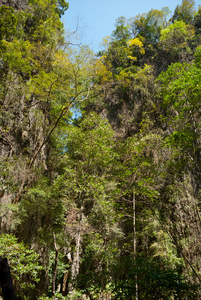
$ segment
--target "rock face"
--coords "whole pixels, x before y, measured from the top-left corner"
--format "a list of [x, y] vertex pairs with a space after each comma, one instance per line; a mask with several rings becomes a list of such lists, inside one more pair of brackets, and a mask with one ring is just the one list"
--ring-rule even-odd
[[[48, 125], [48, 117], [43, 111], [39, 103], [29, 101], [28, 106], [22, 94], [21, 98], [17, 98], [7, 102], [5, 97], [0, 110], [1, 117], [0, 118], [0, 206], [8, 206], [14, 200], [24, 178], [29, 162], [33, 157], [36, 151], [45, 138]], [[25, 186], [31, 184], [36, 178], [35, 170], [40, 169], [44, 173], [47, 169], [46, 163], [48, 155], [48, 147], [45, 145], [38, 154], [31, 169], [25, 181]], [[0, 230], [5, 229], [9, 227], [9, 214], [5, 210], [4, 214], [1, 210], [0, 217]]]
[[25, 9], [27, 5], [27, 1], [25, 0], [0, 0], [0, 6], [4, 5], [13, 7], [15, 9]]
[[[5, 74], [2, 86], [2, 93], [0, 96], [0, 231], [7, 232], [10, 226], [11, 213], [8, 209], [8, 207], [14, 200], [21, 186], [25, 176], [29, 162], [38, 148], [45, 138], [49, 122], [49, 110], [45, 105], [45, 101], [36, 100], [32, 93], [27, 93], [26, 82], [23, 82], [19, 75], [12, 72]], [[31, 169], [27, 175], [24, 186], [28, 186], [33, 183], [36, 177], [36, 170], [41, 170], [41, 173], [47, 170], [48, 147], [45, 145], [38, 154]]]
[[[52, 69], [52, 59], [56, 46], [47, 47], [47, 40], [52, 38], [47, 35], [43, 40], [44, 34], [40, 27], [41, 22], [45, 23], [49, 16], [38, 12], [42, 9], [39, 4], [29, 8], [27, 0], [0, 0], [0, 6], [8, 6], [15, 9], [8, 9], [4, 7], [1, 11], [5, 21], [10, 17], [0, 37], [0, 50], [1, 54], [0, 63], [0, 232], [8, 230], [10, 226], [8, 208], [17, 199], [21, 198], [17, 196], [24, 194], [24, 188], [33, 187], [40, 176], [49, 175], [47, 165], [50, 149], [50, 139], [41, 146], [46, 139], [48, 133], [51, 127], [51, 123], [57, 117], [50, 114], [51, 106], [51, 88], [52, 84], [49, 80]], [[55, 30], [59, 40], [60, 31]], [[47, 82], [43, 82], [43, 78], [49, 78]], [[27, 23], [30, 19], [31, 21], [27, 30]], [[50, 8], [50, 14], [55, 10]]]

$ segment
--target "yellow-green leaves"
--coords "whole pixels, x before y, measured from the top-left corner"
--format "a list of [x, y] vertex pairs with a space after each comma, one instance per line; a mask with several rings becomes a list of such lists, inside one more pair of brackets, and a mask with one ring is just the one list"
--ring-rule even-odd
[[2, 59], [5, 65], [15, 72], [22, 72], [26, 74], [26, 75], [30, 73], [32, 69], [33, 65], [33, 59], [32, 55], [33, 45], [31, 45], [29, 41], [20, 41], [15, 39], [11, 42], [6, 41], [2, 39], [1, 46], [1, 50], [2, 48], [1, 55]]
[[29, 40], [42, 43], [46, 45], [52, 45], [54, 48], [58, 42], [62, 42], [63, 25], [60, 20], [58, 14], [56, 11], [58, 8], [58, 4], [56, 0], [51, 1], [49, 0], [40, 0], [38, 1], [34, 0], [30, 0], [29, 6], [27, 10], [27, 19], [25, 25], [25, 31], [28, 36]]
[[146, 45], [151, 44], [158, 42], [158, 41], [160, 34], [161, 29], [165, 28], [167, 24], [167, 20], [169, 13], [170, 13], [169, 8], [165, 7], [160, 10], [152, 9], [147, 13], [145, 13], [141, 15], [140, 14], [135, 17], [136, 18], [130, 19], [130, 25], [132, 30], [135, 35], [135, 37], [144, 37]]
[[129, 47], [130, 48], [134, 47], [134, 48], [138, 49], [141, 54], [145, 54], [145, 50], [144, 50], [142, 41], [138, 38], [136, 38], [128, 40], [127, 44]]
[[193, 0], [182, 0], [182, 4], [181, 5], [177, 5], [175, 9], [173, 17], [172, 16], [173, 21], [182, 21], [186, 24], [188, 24], [192, 22], [194, 14], [195, 14], [195, 1]]
[[189, 38], [190, 40], [195, 34], [194, 30], [192, 27], [188, 26], [182, 21], [177, 21], [167, 27], [161, 31], [161, 33], [160, 42], [164, 49], [168, 51], [177, 52], [179, 52], [182, 48], [186, 48], [189, 52], [190, 49], [187, 42]]
[[201, 46], [198, 46], [196, 49], [195, 56], [194, 54], [195, 58], [195, 62], [198, 68], [201, 68]]
[[1, 6], [0, 9], [0, 40], [4, 39], [8, 40], [7, 39], [11, 40], [13, 37], [16, 31], [16, 25], [17, 21], [15, 15], [13, 14], [14, 10], [13, 8], [5, 6]]
[[[112, 73], [106, 66], [103, 62], [105, 58], [103, 55], [100, 59], [97, 59], [94, 65], [95, 80], [99, 83], [104, 84], [109, 82], [112, 78]], [[110, 66], [111, 68], [111, 65]]]
[[[129, 58], [134, 61], [138, 60], [137, 59], [138, 53], [138, 52], [142, 55], [146, 54], [145, 53], [145, 50], [143, 46], [143, 42], [141, 40], [143, 39], [135, 38], [133, 39], [131, 39], [127, 41], [128, 51], [129, 53], [128, 58]], [[137, 56], [133, 56], [136, 55], [137, 55]]]

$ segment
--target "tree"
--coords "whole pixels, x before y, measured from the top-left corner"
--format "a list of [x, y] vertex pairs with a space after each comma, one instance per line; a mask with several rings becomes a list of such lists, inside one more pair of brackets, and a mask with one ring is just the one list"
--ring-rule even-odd
[[[114, 153], [113, 151], [114, 143], [113, 131], [105, 120], [95, 114], [91, 114], [86, 118], [79, 122], [79, 127], [71, 126], [67, 127], [67, 139], [65, 139], [65, 147], [66, 151], [63, 157], [63, 163], [64, 172], [56, 179], [55, 183], [62, 191], [63, 200], [65, 204], [67, 216], [66, 225], [66, 232], [70, 238], [70, 243], [69, 250], [72, 256], [71, 269], [71, 283], [75, 285], [75, 281], [78, 277], [78, 286], [83, 289], [89, 292], [90, 286], [94, 285], [94, 288], [104, 289], [108, 280], [108, 274], [110, 266], [110, 260], [114, 259], [115, 251], [106, 255], [105, 251], [115, 245], [120, 231], [117, 224], [117, 216], [115, 216], [114, 201], [116, 194], [116, 184], [112, 177]], [[91, 272], [97, 272], [96, 283], [91, 276]], [[68, 287], [72, 290], [72, 284]], [[94, 264], [90, 263], [94, 260]]]
[[[200, 73], [199, 68], [194, 63], [190, 64], [185, 63], [183, 64], [177, 63], [169, 67], [166, 73], [161, 74], [159, 78], [162, 83], [162, 93], [164, 101], [164, 106], [167, 110], [165, 120], [168, 127], [169, 133], [166, 139], [167, 146], [171, 148], [170, 157], [168, 161], [166, 174], [170, 173], [174, 174], [169, 184], [169, 190], [167, 199], [171, 200], [168, 205], [176, 208], [176, 212], [173, 216], [169, 216], [170, 222], [168, 226], [170, 234], [174, 242], [178, 252], [185, 260], [186, 266], [194, 276], [196, 281], [200, 282], [199, 270], [201, 265], [198, 263], [195, 244], [199, 238], [200, 226], [200, 214], [198, 209], [200, 184], [200, 157], [200, 132], [199, 113], [200, 109], [199, 104], [199, 89]], [[182, 242], [182, 240], [185, 240], [185, 248]], [[184, 207], [188, 207], [188, 211], [185, 211]], [[191, 215], [191, 220], [186, 216]], [[179, 211], [177, 210], [178, 204], [180, 207]], [[198, 224], [195, 226], [192, 224]]]
[[175, 22], [167, 27], [161, 31], [160, 41], [160, 45], [162, 46], [165, 51], [169, 52], [172, 58], [175, 59], [179, 59], [183, 58], [186, 53], [189, 55], [191, 52], [191, 50], [189, 46], [189, 40], [191, 40], [194, 36], [194, 28], [186, 25], [183, 21], [175, 21]]
[[1, 28], [0, 35], [0, 40], [4, 39], [7, 40], [14, 36], [14, 35], [16, 31], [16, 25], [17, 21], [16, 18], [13, 13], [14, 11], [14, 9], [10, 7], [5, 6], [1, 6], [0, 9], [0, 24]]
[[174, 12], [172, 19], [173, 23], [175, 21], [182, 21], [186, 24], [190, 24], [192, 23], [195, 12], [195, 1], [193, 0], [182, 0], [182, 4], [181, 5], [177, 5]]
[[201, 24], [201, 8], [199, 7], [197, 12], [194, 16], [194, 18], [193, 23], [195, 27], [196, 33], [198, 35], [200, 34]]
[[39, 260], [39, 255], [32, 250], [30, 250], [22, 243], [17, 242], [17, 240], [15, 236], [7, 234], [0, 235], [0, 249], [2, 256], [7, 258], [8, 260], [11, 271], [11, 273], [16, 289], [17, 294], [24, 297], [27, 296], [27, 299], [31, 299], [31, 290], [35, 289], [36, 283], [39, 282], [39, 277], [38, 279], [39, 274], [43, 268], [39, 263], [38, 258]]
[[121, 41], [129, 39], [130, 36], [129, 27], [127, 24], [127, 21], [125, 17], [124, 16], [120, 16], [122, 17], [117, 18], [115, 22], [115, 30], [113, 31], [112, 36], [114, 41]]
[[[199, 166], [199, 150], [200, 149], [199, 142], [200, 133], [199, 110], [200, 112], [199, 97], [200, 93], [199, 86], [200, 75], [199, 68], [194, 64], [182, 64], [178, 63], [169, 67], [168, 71], [159, 77], [163, 84], [163, 94], [164, 104], [168, 106], [169, 124], [171, 131], [171, 135], [168, 137], [169, 141], [174, 143], [180, 146], [183, 152], [187, 155], [189, 164], [195, 163], [194, 168], [193, 166], [192, 171]], [[196, 180], [197, 184], [200, 181]], [[195, 171], [198, 175], [200, 171], [198, 173]], [[197, 188], [195, 190], [199, 191]]]
[[[124, 176], [119, 180], [121, 185], [122, 193], [122, 201], [124, 209], [124, 213], [122, 215], [123, 223], [127, 223], [128, 229], [130, 221], [129, 218], [132, 220], [133, 241], [133, 245], [132, 250], [133, 256], [132, 258], [133, 264], [137, 266], [137, 259], [140, 254], [138, 253], [144, 251], [140, 249], [138, 233], [140, 230], [140, 224], [145, 217], [144, 212], [142, 207], [149, 206], [153, 199], [157, 197], [157, 191], [154, 190], [154, 177], [156, 176], [154, 173], [154, 162], [152, 162], [151, 155], [152, 148], [151, 144], [154, 140], [155, 145], [159, 142], [158, 137], [153, 137], [145, 136], [140, 139], [132, 138], [127, 138], [123, 151], [123, 171], [120, 173]], [[136, 300], [140, 297], [141, 294], [139, 290], [139, 280], [137, 272], [135, 275], [135, 292], [133, 292]], [[145, 145], [147, 145], [149, 140], [149, 148], [148, 153]], [[143, 156], [140, 154], [143, 153]]]
[[[82, 293], [91, 298], [140, 299], [164, 298], [198, 299], [201, 267], [199, 257], [201, 240], [200, 213], [200, 181], [201, 177], [200, 146], [200, 61], [199, 10], [192, 23], [194, 1], [184, 1], [176, 8], [173, 23], [169, 19], [169, 9], [153, 10], [129, 20], [124, 17], [117, 18], [112, 36], [105, 39], [105, 48], [96, 58], [88, 46], [73, 47], [69, 41], [65, 41], [63, 25], [60, 18], [68, 7], [68, 3], [62, 0], [31, 0], [27, 3], [0, 7], [0, 159], [0, 228], [1, 232], [13, 232], [21, 243], [12, 236], [2, 236], [1, 242], [3, 255], [10, 255], [11, 269], [19, 295], [19, 284], [23, 281], [23, 292], [27, 298], [38, 298], [42, 286], [42, 299], [49, 295], [63, 299], [72, 291], [71, 298], [80, 297]], [[31, 282], [37, 289], [28, 288]], [[43, 269], [36, 263], [39, 258]]]
[[130, 20], [130, 25], [133, 31], [134, 27], [137, 34], [136, 36], [142, 36], [145, 40], [146, 45], [153, 44], [157, 43], [159, 39], [160, 35], [160, 31], [166, 27], [167, 25], [167, 17], [170, 13], [169, 8], [165, 7], [161, 9], [163, 10], [155, 10], [153, 9], [148, 12], [141, 15], [136, 16], [133, 20]]

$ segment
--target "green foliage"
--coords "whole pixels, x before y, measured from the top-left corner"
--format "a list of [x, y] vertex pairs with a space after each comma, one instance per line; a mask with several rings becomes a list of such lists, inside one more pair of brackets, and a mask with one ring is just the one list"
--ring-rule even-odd
[[[29, 239], [34, 241], [36, 239], [38, 244], [44, 245], [45, 244], [52, 244], [52, 235], [53, 231], [58, 232], [61, 230], [63, 223], [63, 219], [65, 211], [65, 208], [60, 195], [59, 187], [55, 183], [51, 186], [46, 178], [42, 179], [41, 177], [39, 185], [31, 188], [27, 191], [26, 195], [20, 203], [20, 208], [18, 214], [20, 221], [21, 234], [22, 234], [25, 240]], [[34, 229], [31, 229], [31, 223], [35, 223]], [[51, 228], [51, 230], [48, 229]]]
[[68, 3], [64, 1], [57, 2], [56, 0], [52, 1], [48, 0], [43, 0], [39, 1], [31, 0], [29, 3], [28, 17], [26, 21], [26, 27], [25, 25], [26, 34], [28, 34], [30, 40], [37, 42], [41, 42], [46, 45], [52, 45], [56, 46], [57, 42], [61, 40], [61, 35], [63, 31], [63, 25], [59, 19], [59, 15], [63, 13], [68, 7]]
[[172, 20], [175, 21], [184, 21], [186, 25], [192, 22], [195, 11], [195, 1], [193, 0], [182, 0], [182, 4], [176, 6]]
[[183, 50], [181, 49], [186, 49], [186, 51], [190, 52], [190, 49], [188, 45], [188, 41], [190, 38], [191, 40], [194, 35], [194, 30], [193, 28], [188, 26], [182, 21], [175, 21], [175, 22], [164, 29], [161, 32], [160, 42], [165, 51], [169, 51], [174, 55], [178, 54]]
[[128, 40], [130, 36], [129, 29], [128, 25], [127, 24], [126, 18], [123, 16], [122, 16], [118, 18], [115, 23], [115, 29], [112, 34], [114, 40], [117, 41], [123, 41]]
[[56, 299], [62, 299], [63, 300], [68, 299], [60, 293], [56, 292], [54, 296], [55, 297], [49, 297], [43, 296], [38, 299], [40, 300], [44, 300], [55, 299], [56, 296]]
[[16, 237], [12, 235], [6, 234], [2, 234], [0, 237], [0, 255], [7, 258], [9, 265], [11, 269], [11, 273], [15, 284], [17, 288], [17, 293], [24, 296], [30, 294], [30, 290], [35, 288], [37, 283], [39, 282], [39, 274], [43, 268], [39, 263], [39, 255], [34, 252], [34, 250], [30, 250], [22, 243], [18, 243]]
[[3, 5], [3, 6], [0, 7], [0, 40], [4, 39], [7, 40], [11, 40], [14, 35], [16, 31], [16, 25], [17, 21], [15, 15], [13, 14], [14, 10], [13, 8], [9, 7]]
[[58, 3], [56, 9], [57, 14], [58, 12], [58, 14], [60, 18], [63, 14], [64, 16], [65, 11], [69, 8], [69, 3], [64, 0], [58, 0]]
[[[196, 286], [185, 280], [185, 278], [179, 274], [176, 270], [167, 268], [163, 270], [160, 266], [160, 263], [155, 260], [147, 260], [143, 258], [138, 258], [134, 263], [130, 258], [126, 258], [119, 266], [119, 269], [115, 270], [118, 274], [118, 278], [115, 283], [115, 286], [113, 292], [115, 294], [114, 299], [133, 299], [133, 295], [135, 295], [135, 278], [137, 278], [138, 287], [140, 295], [140, 297], [148, 299], [158, 298], [158, 297], [167, 299], [178, 298], [183, 298], [185, 294], [192, 299], [197, 296]], [[126, 269], [126, 274], [123, 273], [124, 268]]]
[[160, 31], [167, 26], [167, 17], [170, 13], [169, 8], [165, 7], [161, 9], [163, 10], [155, 10], [153, 9], [148, 12], [141, 15], [136, 16], [136, 17], [133, 21], [133, 25], [131, 22], [131, 27], [135, 27], [135, 29], [139, 37], [142, 36], [145, 40], [147, 45], [148, 44], [154, 43], [158, 42], [160, 35]]
[[32, 57], [31, 51], [33, 51], [33, 47], [30, 43], [29, 41], [24, 41], [14, 40], [14, 41], [10, 43], [6, 41], [2, 41], [1, 46], [2, 44], [3, 52], [3, 56], [2, 56], [5, 66], [11, 70], [17, 73], [22, 73], [27, 76], [30, 75], [31, 71], [33, 70], [33, 66], [30, 65], [30, 61], [34, 63], [33, 55]]
[[[113, 218], [115, 217], [113, 209], [113, 202], [112, 200], [115, 194], [116, 185], [112, 178], [112, 173], [114, 154], [113, 150], [114, 142], [113, 135], [114, 133], [107, 123], [107, 121], [92, 113], [88, 118], [83, 120], [80, 124], [80, 129], [70, 125], [68, 131], [68, 136], [65, 147], [67, 151], [64, 157], [65, 161], [65, 174], [57, 179], [58, 184], [61, 184], [65, 190], [68, 201], [74, 201], [78, 208], [83, 206], [84, 212], [88, 218], [88, 222], [96, 229], [104, 235], [107, 235], [108, 228], [113, 225]], [[102, 229], [98, 228], [102, 223]]]
[[200, 34], [201, 24], [201, 8], [199, 7], [197, 12], [196, 13], [194, 17], [193, 23], [195, 27], [196, 33], [198, 35]]
[[[113, 299], [133, 299], [136, 292], [136, 280], [138, 285], [138, 298], [151, 299], [155, 298], [172, 299], [197, 299], [199, 275], [201, 271], [199, 259], [200, 247], [200, 183], [201, 177], [200, 70], [200, 9], [192, 22], [194, 10], [194, 1], [183, 1], [175, 10], [172, 24], [168, 19], [170, 9], [153, 10], [128, 20], [124, 17], [117, 18], [112, 36], [107, 39], [100, 58], [96, 58], [88, 46], [72, 47], [65, 45], [63, 25], [60, 18], [68, 8], [66, 0], [30, 0], [23, 10], [17, 10], [4, 6], [0, 6], [0, 88], [0, 113], [1, 166], [1, 206], [2, 230], [10, 229], [32, 248], [37, 249], [40, 254], [40, 259], [45, 269], [45, 274], [40, 274], [39, 257], [10, 235], [1, 235], [0, 240], [0, 251], [8, 258], [14, 280], [23, 297], [39, 297], [36, 291], [40, 286], [44, 287], [42, 299], [51, 299], [53, 276], [56, 270], [56, 289], [61, 285], [60, 292], [54, 295], [59, 299], [78, 299], [84, 293], [92, 299], [98, 299], [109, 296]], [[55, 268], [55, 247], [59, 250], [57, 270]], [[19, 203], [7, 203], [15, 200], [20, 190]], [[79, 111], [79, 118], [73, 116], [75, 110]], [[55, 232], [56, 240], [52, 239]]]
[[[116, 238], [122, 234], [117, 222], [118, 218], [115, 212], [114, 203], [117, 191], [116, 183], [112, 176], [113, 166], [115, 157], [114, 148], [114, 133], [107, 121], [93, 113], [79, 123], [79, 127], [69, 126], [67, 131], [66, 150], [63, 159], [65, 173], [57, 178], [56, 183], [62, 189], [64, 200], [69, 211], [75, 211], [80, 218], [73, 222], [68, 223], [67, 231], [73, 240], [76, 240], [76, 233], [80, 225], [82, 236], [82, 250], [83, 256], [80, 267], [82, 271], [78, 278], [78, 288], [85, 290], [90, 289], [92, 285], [98, 289], [104, 289], [109, 277], [109, 272], [111, 265], [115, 259], [115, 253], [118, 253]], [[97, 273], [96, 282], [91, 279], [91, 274], [95, 269]]]
[[[168, 116], [169, 121], [172, 125], [173, 131], [171, 135], [168, 139], [177, 145], [180, 144], [185, 152], [190, 150], [191, 154], [194, 152], [197, 142], [200, 130], [199, 114], [200, 106], [199, 102], [200, 94], [200, 69], [193, 64], [175, 64], [168, 68], [167, 72], [159, 77], [159, 80], [161, 80], [164, 87], [162, 93], [163, 93], [164, 105], [168, 108], [169, 118]], [[194, 126], [196, 121], [196, 127]]]
[[201, 66], [201, 48], [199, 45], [196, 49], [196, 51], [194, 55], [195, 57], [195, 61], [196, 65], [200, 70]]
[[131, 60], [129, 57], [129, 51], [127, 43], [131, 36], [127, 22], [126, 18], [122, 16], [116, 20], [115, 27], [116, 27], [112, 34], [112, 39], [110, 43], [109, 44], [107, 52], [105, 52], [103, 57], [106, 63], [109, 62], [108, 66], [110, 65], [114, 74], [118, 73], [123, 69], [129, 66], [129, 61]]

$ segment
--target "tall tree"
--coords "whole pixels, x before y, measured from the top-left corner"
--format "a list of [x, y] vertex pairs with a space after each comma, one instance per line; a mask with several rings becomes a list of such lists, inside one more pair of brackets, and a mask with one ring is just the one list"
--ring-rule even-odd
[[181, 5], [177, 5], [174, 12], [172, 19], [174, 21], [182, 21], [186, 23], [184, 24], [190, 24], [192, 23], [195, 12], [195, 1], [193, 0], [182, 0], [182, 4]]

